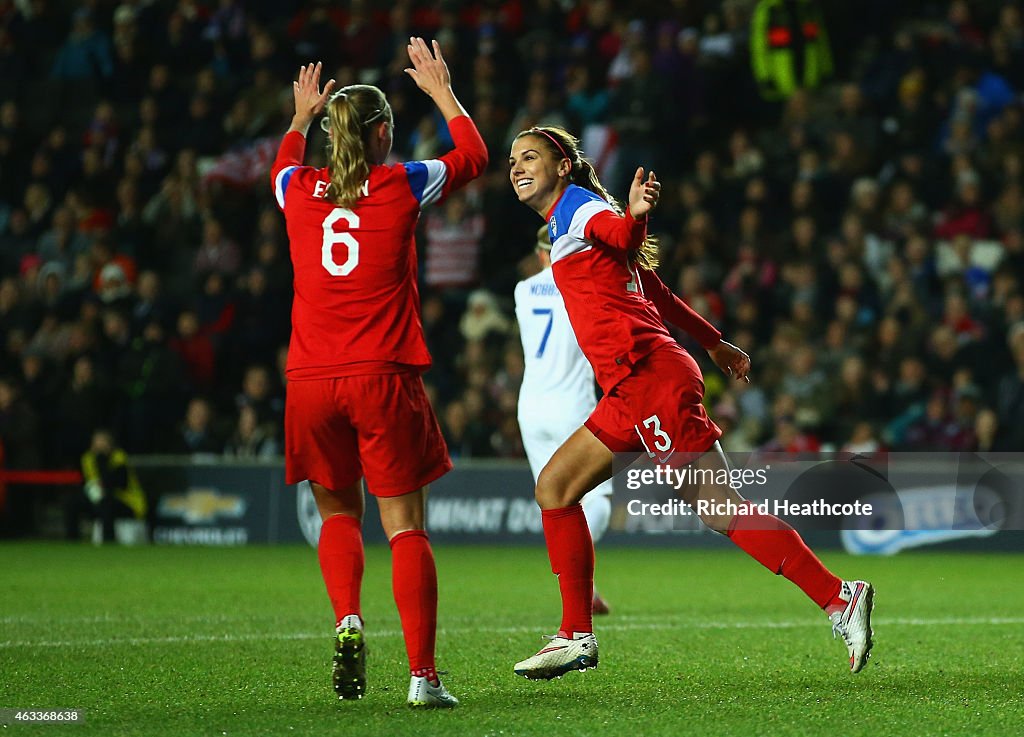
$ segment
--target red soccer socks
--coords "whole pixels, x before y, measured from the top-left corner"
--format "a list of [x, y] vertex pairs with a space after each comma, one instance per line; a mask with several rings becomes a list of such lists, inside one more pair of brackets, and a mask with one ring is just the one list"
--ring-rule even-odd
[[838, 595], [842, 582], [826, 568], [793, 528], [779, 518], [754, 511], [753, 506], [748, 501], [738, 513], [734, 515], [727, 531], [727, 536], [739, 547], [760, 563], [777, 575], [781, 575], [793, 582], [820, 607], [824, 608], [830, 605]]
[[592, 632], [592, 605], [595, 558], [593, 544], [582, 507], [579, 503], [563, 508], [542, 510], [543, 529], [553, 573], [557, 576], [562, 599], [563, 615], [560, 634], [571, 639], [574, 632], [587, 633]]
[[435, 664], [435, 647], [437, 612], [437, 578], [434, 558], [427, 533], [422, 530], [408, 530], [397, 534], [391, 539], [393, 592], [400, 617], [412, 676], [425, 677], [433, 683], [437, 683]]
[[360, 592], [365, 562], [360, 521], [347, 515], [337, 514], [329, 517], [323, 522], [318, 545], [318, 556], [328, 595], [334, 610], [336, 623], [349, 614], [360, 615]]

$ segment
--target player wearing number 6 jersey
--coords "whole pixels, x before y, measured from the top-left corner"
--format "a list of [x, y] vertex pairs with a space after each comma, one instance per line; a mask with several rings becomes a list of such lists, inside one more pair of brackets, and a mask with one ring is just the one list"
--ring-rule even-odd
[[717, 439], [721, 434], [702, 406], [704, 386], [700, 370], [693, 358], [673, 340], [664, 323], [669, 322], [691, 333], [721, 369], [739, 380], [748, 380], [750, 359], [742, 350], [724, 341], [718, 331], [671, 292], [656, 276], [657, 248], [646, 236], [646, 218], [658, 200], [660, 184], [638, 168], [629, 192], [628, 207], [623, 213], [601, 184], [592, 166], [579, 152], [577, 139], [558, 127], [538, 127], [518, 133], [509, 155], [510, 179], [519, 200], [546, 219], [551, 242], [552, 273], [582, 351], [586, 355], [605, 394], [589, 417], [558, 449], [539, 475], [536, 488], [552, 570], [557, 575], [564, 610], [560, 630], [541, 651], [515, 665], [515, 673], [538, 680], [598, 666], [598, 647], [592, 625], [594, 550], [580, 501], [585, 494], [612, 475], [614, 453], [634, 454], [645, 451], [660, 462], [691, 463], [709, 471], [698, 485], [682, 492], [706, 525], [719, 532], [773, 572], [791, 580], [830, 616], [834, 631], [845, 639], [853, 673], [864, 667], [872, 645], [870, 619], [874, 588], [864, 581], [843, 581], [831, 573], [788, 525], [774, 516], [761, 514], [726, 483], [714, 483], [728, 476], [728, 465]]
[[[537, 231], [536, 254], [542, 270], [517, 284], [515, 291], [515, 310], [524, 352], [525, 369], [518, 400], [518, 420], [526, 453], [535, 482], [540, 472], [563, 442], [586, 420], [597, 404], [593, 369], [580, 349], [552, 274], [550, 255], [551, 246], [547, 225]], [[592, 540], [596, 544], [607, 530], [611, 513], [612, 480], [608, 479], [586, 494], [581, 501]], [[593, 609], [595, 614], [609, 614], [609, 606], [594, 588]]]
[[[419, 375], [431, 364], [421, 326], [414, 230], [421, 210], [481, 174], [488, 156], [477, 129], [452, 92], [448, 70], [436, 41], [432, 51], [421, 38], [412, 38], [407, 50], [413, 67], [405, 71], [430, 96], [447, 122], [456, 148], [436, 160], [384, 165], [393, 141], [392, 111], [382, 91], [370, 85], [353, 85], [334, 92], [334, 80], [319, 89], [320, 63], [303, 67], [294, 86], [296, 113], [270, 172], [274, 194], [286, 220], [295, 278], [285, 422], [286, 480], [290, 484], [309, 479], [323, 522], [318, 548], [321, 569], [337, 621], [333, 673], [334, 690], [341, 699], [361, 698], [365, 690], [365, 645], [360, 606], [360, 590], [364, 564], [361, 525], [364, 508], [362, 479], [378, 500], [381, 521], [392, 550], [393, 590], [403, 629], [411, 673], [408, 703], [413, 706], [450, 707], [458, 703], [438, 680], [434, 658], [437, 600], [436, 570], [424, 523], [427, 485], [451, 469], [451, 461]], [[324, 111], [321, 125], [329, 136], [327, 168], [302, 166], [308, 127]]]

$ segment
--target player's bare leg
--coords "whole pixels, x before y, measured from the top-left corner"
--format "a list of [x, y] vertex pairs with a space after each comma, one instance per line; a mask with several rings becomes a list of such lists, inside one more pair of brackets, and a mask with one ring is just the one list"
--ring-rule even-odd
[[580, 501], [586, 493], [612, 476], [613, 453], [585, 427], [580, 427], [555, 453], [537, 478], [536, 499], [541, 508], [544, 532], [553, 573], [558, 577], [563, 609], [562, 623], [558, 634], [550, 638], [551, 642], [533, 656], [517, 663], [514, 669], [517, 674], [533, 679], [548, 679], [558, 677], [572, 670], [583, 670], [598, 666], [598, 648], [592, 625], [594, 554], [592, 539]]
[[[712, 529], [727, 536], [739, 547], [775, 574], [784, 576], [795, 584], [829, 615], [834, 633], [842, 636], [847, 645], [851, 672], [859, 672], [866, 663], [873, 645], [870, 620], [874, 594], [872, 584], [862, 581], [843, 581], [830, 572], [806, 545], [798, 533], [786, 523], [775, 516], [762, 514], [727, 484], [699, 484], [683, 491], [682, 498], [700, 513], [698, 502], [710, 503], [708, 513], [700, 515], [703, 522]], [[698, 468], [717, 472], [730, 468], [718, 442], [695, 462]], [[719, 472], [707, 476], [722, 477]], [[733, 515], [729, 509], [740, 510]]]
[[366, 650], [360, 606], [360, 590], [364, 567], [364, 552], [360, 526], [365, 511], [362, 480], [358, 479], [345, 488], [333, 490], [315, 482], [310, 483], [323, 522], [318, 547], [318, 555], [324, 580], [335, 614], [336, 623], [332, 669], [333, 687], [339, 699], [361, 699], [365, 692], [366, 682]]
[[378, 498], [381, 521], [392, 551], [392, 573], [393, 593], [399, 612], [408, 655], [411, 675], [408, 704], [415, 707], [455, 707], [459, 701], [449, 694], [438, 678], [435, 665], [435, 651], [437, 608], [437, 577], [435, 564], [425, 527], [425, 511], [428, 488], [424, 487], [400, 496]]

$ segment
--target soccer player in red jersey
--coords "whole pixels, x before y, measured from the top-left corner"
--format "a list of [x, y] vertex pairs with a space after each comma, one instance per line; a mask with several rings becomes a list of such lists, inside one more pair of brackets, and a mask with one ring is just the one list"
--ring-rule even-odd
[[[749, 381], [750, 359], [741, 349], [721, 339], [720, 332], [670, 291], [656, 275], [657, 246], [646, 235], [647, 215], [657, 203], [660, 187], [652, 171], [645, 180], [643, 168], [636, 169], [624, 213], [601, 184], [591, 163], [581, 156], [576, 138], [558, 127], [537, 127], [519, 133], [509, 155], [510, 180], [519, 200], [546, 219], [549, 228], [553, 274], [581, 349], [590, 361], [604, 395], [584, 424], [559, 448], [540, 474], [535, 487], [552, 569], [558, 578], [564, 612], [560, 629], [544, 649], [515, 665], [515, 673], [534, 679], [548, 679], [598, 664], [598, 645], [592, 628], [594, 549], [579, 499], [613, 474], [614, 453], [646, 453], [664, 463], [668, 458], [711, 471], [700, 478], [728, 478], [728, 464], [718, 440], [721, 432], [702, 407], [704, 384], [697, 362], [671, 337], [664, 323], [672, 323], [694, 336], [720, 369], [737, 379]], [[831, 617], [834, 632], [845, 637], [852, 672], [864, 667], [872, 645], [870, 619], [874, 589], [865, 581], [843, 581], [831, 573], [785, 521], [759, 512], [726, 483], [701, 483], [683, 496], [699, 512], [697, 502], [706, 501], [717, 514], [701, 514], [701, 520], [774, 572], [791, 580]]]
[[[370, 85], [351, 85], [335, 92], [333, 79], [320, 88], [321, 64], [304, 66], [293, 84], [296, 112], [273, 165], [271, 179], [276, 200], [285, 216], [295, 277], [285, 419], [286, 480], [289, 485], [309, 479], [323, 522], [318, 548], [321, 569], [337, 621], [333, 675], [334, 689], [341, 699], [361, 698], [365, 690], [365, 645], [359, 591], [365, 562], [360, 526], [364, 511], [362, 480], [377, 498], [382, 524], [392, 550], [393, 590], [401, 621], [411, 670], [410, 705], [449, 707], [458, 703], [438, 680], [434, 656], [437, 604], [436, 568], [424, 524], [427, 485], [452, 468], [443, 437], [424, 390], [421, 374], [431, 363], [421, 325], [414, 232], [421, 208], [436, 202], [484, 172], [488, 154], [476, 127], [451, 90], [449, 71], [436, 41], [432, 51], [421, 38], [412, 38], [407, 49], [413, 67], [405, 70], [446, 119], [456, 148], [438, 159], [385, 165], [392, 146], [392, 111], [382, 91]], [[323, 112], [321, 123], [329, 138], [327, 168], [302, 166], [308, 127]]]

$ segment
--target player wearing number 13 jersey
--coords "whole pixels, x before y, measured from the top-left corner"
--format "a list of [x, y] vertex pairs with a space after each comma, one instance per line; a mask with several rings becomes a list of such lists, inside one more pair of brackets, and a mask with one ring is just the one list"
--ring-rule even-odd
[[605, 394], [585, 422], [556, 451], [537, 478], [536, 490], [552, 571], [557, 575], [563, 606], [562, 625], [547, 646], [514, 666], [515, 673], [534, 679], [547, 679], [598, 665], [598, 646], [592, 626], [594, 551], [580, 499], [612, 474], [614, 454], [646, 452], [660, 463], [695, 464], [701, 482], [680, 491], [703, 521], [772, 571], [789, 579], [830, 616], [834, 632], [844, 636], [853, 673], [864, 667], [872, 645], [870, 618], [874, 589], [865, 581], [843, 581], [832, 574], [784, 521], [760, 512], [728, 484], [729, 466], [718, 442], [720, 432], [702, 407], [704, 384], [697, 362], [669, 335], [666, 322], [689, 331], [722, 370], [740, 380], [747, 380], [751, 361], [742, 350], [722, 340], [719, 332], [668, 290], [655, 273], [658, 251], [646, 233], [647, 216], [658, 201], [660, 186], [652, 172], [645, 181], [642, 167], [636, 171], [624, 213], [601, 184], [591, 163], [581, 156], [576, 138], [558, 127], [537, 127], [518, 133], [509, 154], [510, 180], [519, 200], [546, 219], [550, 236], [552, 274], [579, 344]]
[[[450, 707], [458, 704], [437, 677], [434, 655], [437, 608], [436, 568], [424, 524], [427, 485], [451, 469], [448, 452], [419, 375], [431, 364], [421, 325], [414, 232], [420, 211], [483, 172], [488, 154], [478, 131], [451, 90], [449, 73], [436, 41], [431, 50], [421, 38], [412, 38], [407, 50], [413, 67], [405, 71], [432, 99], [447, 122], [456, 148], [438, 159], [385, 166], [393, 138], [391, 107], [379, 88], [354, 84], [333, 92], [333, 79], [320, 92], [320, 64], [303, 67], [294, 86], [296, 114], [270, 171], [274, 195], [285, 217], [295, 277], [285, 419], [286, 480], [291, 484], [309, 479], [323, 523], [318, 546], [321, 569], [336, 620], [332, 682], [339, 699], [361, 699], [366, 688], [366, 651], [360, 607], [364, 555], [362, 543], [363, 481], [378, 499], [381, 521], [392, 550], [394, 596], [399, 610], [411, 673], [408, 702], [412, 706]], [[321, 123], [329, 138], [327, 168], [303, 167], [307, 129], [320, 112], [327, 112]]]
[[[518, 399], [518, 418], [523, 444], [535, 482], [554, 453], [594, 410], [597, 403], [594, 372], [579, 346], [551, 271], [551, 242], [546, 224], [538, 230], [535, 251], [541, 271], [518, 283], [514, 293], [516, 315], [523, 347], [525, 368]], [[612, 479], [607, 479], [586, 494], [580, 502], [595, 546], [607, 530], [611, 514]], [[594, 587], [593, 610], [595, 614], [609, 614], [610, 606]]]

